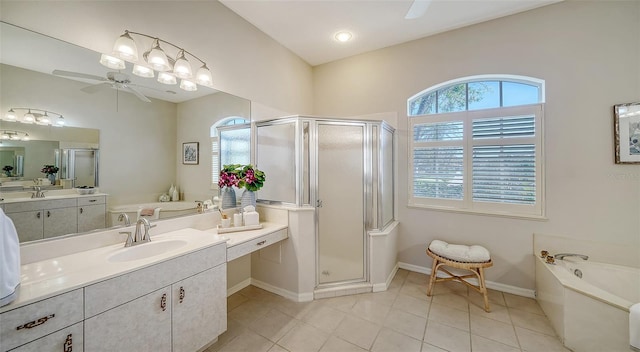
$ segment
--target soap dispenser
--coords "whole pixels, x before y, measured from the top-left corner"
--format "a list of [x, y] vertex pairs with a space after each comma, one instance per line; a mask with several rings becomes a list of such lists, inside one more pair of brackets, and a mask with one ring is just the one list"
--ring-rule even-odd
[[172, 199], [170, 200], [175, 201], [179, 201], [179, 194], [177, 188], [178, 187], [174, 187], [171, 197]]
[[259, 223], [259, 214], [254, 210], [256, 209], [252, 206], [246, 206], [244, 209], [244, 222], [245, 226], [249, 226], [258, 225]]

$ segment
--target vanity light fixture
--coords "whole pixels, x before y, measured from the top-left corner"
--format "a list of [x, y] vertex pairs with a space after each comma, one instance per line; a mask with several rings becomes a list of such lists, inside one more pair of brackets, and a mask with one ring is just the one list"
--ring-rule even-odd
[[20, 131], [14, 130], [1, 130], [0, 133], [0, 139], [5, 140], [15, 140], [28, 141], [29, 137], [28, 133]]
[[[143, 77], [154, 78], [154, 71], [158, 71], [158, 81], [165, 84], [176, 84], [176, 77], [181, 79], [180, 86], [183, 90], [192, 91], [197, 90], [197, 84], [213, 88], [213, 81], [211, 72], [206, 63], [202, 60], [188, 51], [176, 45], [156, 37], [141, 33], [125, 30], [125, 33], [118, 38], [115, 43], [111, 54], [104, 54], [105, 58], [100, 60], [100, 63], [109, 68], [116, 63], [108, 58], [114, 58], [118, 60], [130, 62], [134, 64], [133, 74]], [[138, 36], [148, 38], [152, 40], [150, 49], [140, 54], [133, 36]], [[197, 60], [201, 65], [194, 76], [194, 71], [188, 59]], [[169, 47], [176, 52], [175, 56], [167, 54], [160, 46], [161, 42], [164, 47]]]
[[[62, 127], [65, 123], [64, 117], [60, 114], [48, 110], [32, 108], [11, 108], [7, 113], [2, 120], [20, 122], [30, 124], [34, 123], [40, 125], [46, 125]], [[18, 117], [15, 110], [23, 110], [27, 111], [22, 117]]]

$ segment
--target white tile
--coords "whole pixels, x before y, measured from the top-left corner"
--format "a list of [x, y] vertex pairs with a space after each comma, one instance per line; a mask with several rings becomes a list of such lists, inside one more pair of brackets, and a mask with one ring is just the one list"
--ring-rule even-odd
[[421, 352], [448, 352], [448, 351], [433, 345], [426, 343], [423, 342]]
[[282, 339], [278, 341], [278, 344], [291, 351], [312, 352], [318, 352], [330, 336], [326, 333], [308, 324], [301, 322], [290, 330]]
[[274, 344], [268, 352], [290, 352], [284, 348], [283, 347], [276, 344]]
[[544, 313], [537, 302], [531, 298], [519, 296], [507, 293], [503, 293], [508, 308], [513, 308], [520, 309], [535, 314], [544, 315]]
[[555, 337], [556, 335], [554, 330], [546, 316], [541, 315], [527, 312], [519, 309], [510, 309], [509, 312], [512, 319], [513, 325], [531, 330], [549, 335]]
[[339, 337], [364, 349], [369, 350], [371, 347], [377, 335], [381, 328], [381, 326], [362, 319], [347, 315], [338, 327], [334, 334]]
[[325, 305], [321, 305], [312, 309], [304, 314], [301, 319], [306, 322], [326, 332], [330, 333], [334, 331], [342, 321], [346, 315], [346, 314], [340, 311]]
[[421, 341], [399, 333], [389, 329], [383, 328], [378, 335], [371, 350], [373, 352], [394, 352], [398, 351], [407, 352], [420, 352], [422, 343]]
[[339, 338], [335, 336], [331, 336], [324, 345], [319, 352], [365, 352], [368, 351], [357, 346]]
[[514, 327], [521, 347], [523, 351], [532, 352], [542, 351], [549, 352], [567, 352], [571, 351], [564, 347], [558, 338], [543, 334], [519, 327]]
[[508, 324], [512, 323], [511, 317], [509, 313], [511, 311], [505, 306], [497, 305], [491, 305], [491, 312], [486, 312], [483, 307], [479, 307], [473, 304], [470, 304], [469, 307], [471, 315], [475, 315], [494, 320], [500, 321]]
[[468, 331], [470, 330], [470, 323], [469, 312], [433, 303], [430, 309], [428, 318], [439, 323], [453, 327], [463, 330]]
[[273, 346], [273, 342], [251, 331], [247, 331], [235, 337], [229, 342], [220, 349], [220, 352], [234, 352], [238, 351], [265, 352], [269, 350]]
[[271, 308], [260, 302], [253, 300], [249, 300], [228, 313], [228, 317], [236, 320], [247, 327], [250, 323], [266, 314]]
[[405, 282], [401, 288], [400, 293], [424, 300], [431, 300], [431, 297], [427, 296], [426, 292], [427, 292], [427, 284], [422, 285], [408, 282]]
[[430, 306], [430, 302], [400, 293], [397, 296], [394, 302], [392, 307], [425, 318], [428, 316]]
[[514, 329], [513, 325], [490, 319], [485, 318], [475, 315], [471, 316], [471, 333], [483, 337], [509, 345], [515, 347], [520, 347]]
[[454, 293], [450, 292], [446, 293], [434, 294], [432, 300], [432, 304], [437, 304], [442, 305], [461, 310], [468, 311], [469, 309], [469, 304], [468, 297], [464, 294], [461, 295], [457, 292]]
[[504, 344], [482, 337], [471, 334], [472, 347], [472, 351], [475, 352], [521, 352], [520, 348], [518, 348]]
[[351, 310], [351, 314], [358, 317], [362, 318], [377, 324], [382, 325], [391, 307], [386, 305], [380, 304], [366, 299], [364, 300], [358, 300]]
[[250, 329], [273, 342], [277, 342], [281, 338], [299, 322], [296, 319], [277, 310], [272, 309], [263, 316], [255, 320], [248, 325]]
[[444, 325], [431, 320], [427, 322], [427, 326], [424, 341], [429, 344], [450, 351], [471, 352], [470, 332], [465, 331]]
[[397, 309], [391, 309], [383, 326], [419, 340], [423, 339], [425, 329], [427, 321], [425, 318], [422, 318]]

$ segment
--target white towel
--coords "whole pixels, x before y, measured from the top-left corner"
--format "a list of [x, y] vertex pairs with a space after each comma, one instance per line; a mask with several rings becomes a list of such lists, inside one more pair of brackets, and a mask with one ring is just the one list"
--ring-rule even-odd
[[438, 240], [433, 240], [429, 246], [429, 248], [433, 253], [452, 260], [462, 262], [486, 262], [490, 260], [490, 254], [488, 250], [482, 246], [474, 245], [471, 246], [463, 245], [450, 244], [446, 242]]
[[20, 277], [20, 249], [18, 236], [14, 225], [11, 219], [5, 215], [1, 208], [0, 211], [0, 229], [1, 233], [0, 244], [0, 306], [6, 305], [12, 302], [19, 295]]

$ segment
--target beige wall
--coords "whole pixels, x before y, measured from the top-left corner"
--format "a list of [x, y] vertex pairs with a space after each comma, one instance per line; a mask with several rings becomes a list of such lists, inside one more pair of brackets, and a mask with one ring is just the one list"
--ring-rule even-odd
[[111, 52], [114, 41], [125, 29], [157, 36], [187, 49], [208, 63], [213, 75], [214, 88], [286, 111], [293, 111], [297, 113], [310, 113], [312, 108], [312, 71], [310, 66], [298, 57], [221, 4], [216, 1], [37, 1], [1, 0], [0, 5], [0, 17], [3, 21], [54, 37], [99, 52]]
[[[423, 252], [430, 241], [437, 238], [453, 242], [482, 244], [491, 250], [496, 265], [488, 270], [487, 279], [502, 284], [531, 289], [534, 285], [534, 268], [532, 238], [534, 232], [557, 234], [567, 237], [640, 247], [640, 165], [614, 165], [612, 105], [620, 103], [638, 101], [640, 93], [640, 1], [613, 2], [567, 1], [557, 4], [315, 67], [314, 72], [314, 115], [355, 115], [387, 111], [398, 111], [399, 175], [398, 179], [400, 232], [398, 261], [426, 268], [431, 262]], [[501, 73], [531, 76], [546, 80], [545, 126], [546, 222], [434, 211], [407, 207], [407, 133], [406, 98], [440, 82], [471, 75]]]

